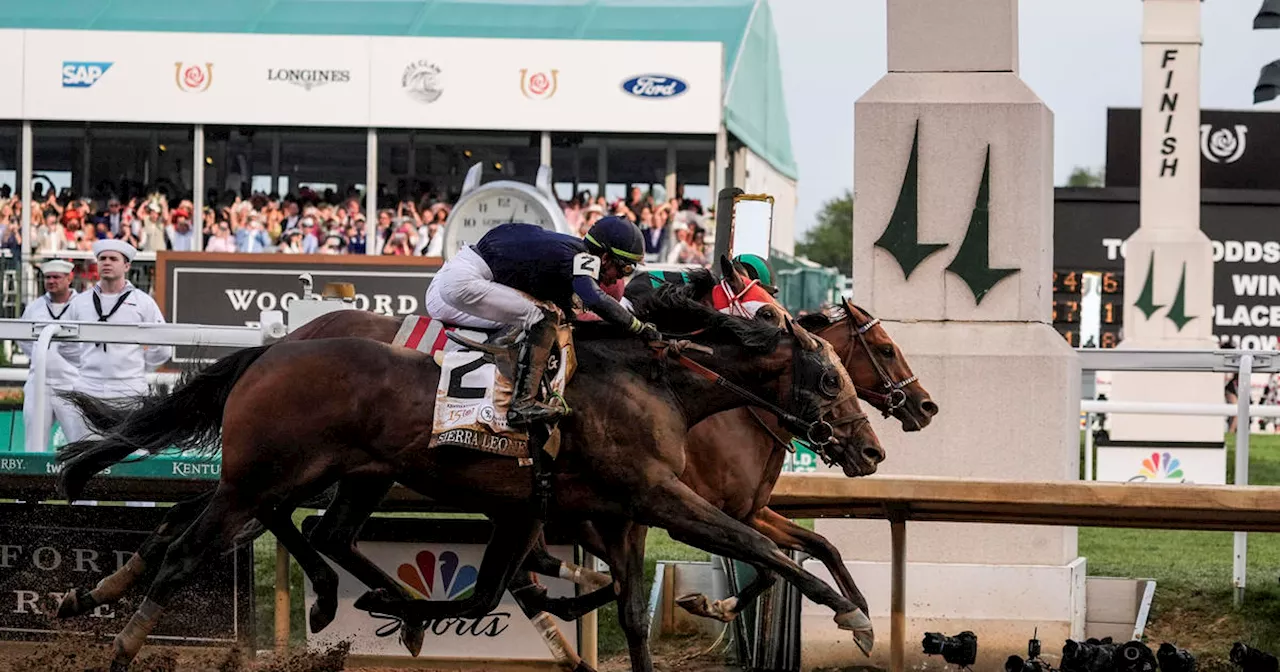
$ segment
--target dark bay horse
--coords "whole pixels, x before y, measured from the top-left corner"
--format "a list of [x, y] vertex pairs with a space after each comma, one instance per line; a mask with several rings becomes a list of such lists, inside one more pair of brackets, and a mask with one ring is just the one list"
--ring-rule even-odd
[[[680, 479], [706, 500], [759, 531], [783, 548], [801, 550], [824, 563], [847, 598], [859, 595], [838, 552], [826, 539], [776, 514], [766, 506], [784, 460], [790, 437], [771, 414], [753, 409], [735, 409], [712, 416], [695, 426], [688, 435], [686, 453], [688, 461]], [[842, 308], [801, 318], [801, 324], [832, 344], [862, 397], [870, 399], [881, 412], [898, 417], [905, 431], [915, 431], [928, 424], [937, 409], [909, 368], [906, 358], [877, 320], [846, 301]], [[390, 488], [391, 481], [368, 478], [346, 478], [310, 540], [320, 550], [370, 586], [394, 590], [399, 584], [358, 553], [354, 541], [362, 518], [372, 512]], [[127, 566], [91, 592], [73, 591], [64, 599], [62, 615], [78, 615], [122, 596], [145, 567], [157, 565], [169, 540], [182, 530], [160, 530], [156, 541], [149, 540]], [[284, 530], [272, 528], [304, 569], [318, 595], [309, 619], [313, 633], [330, 623], [337, 610], [337, 575], [307, 545], [289, 522]], [[291, 334], [288, 340], [305, 340], [348, 335], [390, 343], [400, 327], [402, 320], [361, 311], [340, 311], [319, 317]], [[567, 621], [614, 597], [610, 579], [544, 553], [530, 555], [530, 570], [571, 579], [591, 588], [610, 584], [610, 592], [569, 608], [569, 613], [550, 607], [551, 612]], [[774, 581], [774, 573], [765, 570], [737, 597], [709, 605], [701, 595], [685, 596], [679, 603], [692, 612], [727, 621]], [[415, 656], [422, 643], [422, 624], [405, 623], [399, 634]], [[597, 557], [609, 558], [599, 542], [586, 544]], [[192, 509], [189, 518], [207, 503], [207, 496], [194, 504], [178, 504]], [[109, 427], [120, 419], [98, 422], [98, 426]]]
[[[400, 607], [405, 618], [436, 618], [486, 613], [494, 607], [541, 528], [528, 506], [533, 484], [513, 460], [468, 450], [423, 449], [430, 435], [438, 369], [428, 355], [363, 339], [337, 338], [288, 342], [243, 350], [220, 360], [165, 397], [147, 398], [105, 437], [79, 442], [63, 448], [64, 477], [78, 461], [97, 465], [126, 458], [138, 448], [154, 453], [175, 445], [181, 451], [214, 451], [219, 430], [222, 438], [222, 478], [203, 512], [169, 547], [146, 600], [116, 639], [116, 669], [125, 669], [159, 619], [171, 593], [189, 577], [205, 555], [227, 549], [240, 528], [252, 518], [269, 519], [346, 475], [393, 478], [436, 500], [484, 512], [496, 524], [474, 595], [459, 602], [411, 602]], [[690, 426], [715, 413], [745, 405], [768, 406], [785, 415], [789, 429], [836, 438], [828, 447], [866, 462], [862, 470], [869, 474], [884, 454], [859, 410], [853, 387], [830, 346], [797, 326], [787, 332], [711, 312], [696, 303], [667, 301], [669, 313], [646, 316], [657, 324], [701, 324], [700, 342], [716, 344], [712, 355], [688, 351], [675, 357], [682, 367], [655, 356], [653, 345], [614, 335], [617, 330], [578, 327], [579, 372], [565, 395], [575, 412], [563, 421], [564, 440], [554, 470], [551, 507], [554, 516], [661, 526], [686, 543], [779, 572], [812, 599], [833, 609], [838, 624], [870, 642], [870, 623], [862, 609], [796, 565], [763, 536], [708, 504], [678, 479], [685, 466], [684, 436]], [[66, 497], [76, 499], [83, 484], [59, 478]], [[321, 384], [324, 394], [298, 395], [296, 386]], [[736, 380], [757, 396], [753, 399], [721, 381]], [[98, 402], [72, 393], [81, 409]], [[647, 432], [619, 432], [616, 428], [638, 426]], [[718, 372], [722, 379], [698, 369], [697, 363]]]

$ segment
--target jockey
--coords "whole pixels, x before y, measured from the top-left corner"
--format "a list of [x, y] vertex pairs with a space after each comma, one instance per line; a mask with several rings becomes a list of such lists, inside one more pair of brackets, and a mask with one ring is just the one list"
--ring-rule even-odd
[[524, 295], [555, 304], [568, 316], [573, 316], [572, 297], [577, 294], [585, 308], [649, 341], [662, 338], [654, 325], [641, 322], [600, 288], [631, 274], [643, 254], [643, 238], [637, 226], [619, 217], [606, 217], [595, 222], [584, 239], [553, 232], [531, 224], [509, 223], [496, 227], [471, 246], [464, 247], [439, 270], [427, 288], [425, 308], [430, 317], [460, 326], [485, 329], [518, 327], [524, 336], [508, 420], [513, 426], [559, 417], [561, 409], [538, 401], [535, 397], [557, 335], [555, 320]]
[[742, 265], [748, 276], [753, 280], [757, 280], [761, 287], [771, 294], [776, 296], [779, 290], [772, 282], [772, 271], [766, 259], [754, 254], [744, 253], [737, 256], [732, 260]]

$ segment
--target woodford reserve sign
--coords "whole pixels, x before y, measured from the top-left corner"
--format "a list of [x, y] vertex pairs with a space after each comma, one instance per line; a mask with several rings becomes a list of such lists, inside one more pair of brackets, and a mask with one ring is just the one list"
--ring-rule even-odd
[[[0, 640], [33, 640], [56, 639], [78, 634], [104, 641], [122, 630], [147, 588], [146, 580], [134, 588], [120, 604], [102, 606], [84, 616], [62, 620], [54, 618], [59, 600], [72, 587], [87, 589], [124, 565], [168, 511], [164, 508], [133, 507], [0, 504]], [[253, 643], [253, 591], [252, 544], [229, 554], [208, 558], [189, 583], [176, 593], [167, 610], [172, 617], [163, 618], [150, 638], [164, 644], [227, 646]]]
[[[440, 258], [348, 255], [226, 254], [198, 252], [159, 252], [157, 256], [155, 296], [168, 322], [177, 323], [241, 326], [258, 326], [261, 312], [267, 310], [287, 311], [288, 305], [302, 294], [300, 274], [311, 273], [317, 294], [328, 281], [354, 283], [356, 294], [353, 307], [386, 315], [425, 314], [423, 305], [426, 288], [441, 264]], [[174, 362], [221, 357], [234, 349], [202, 347], [197, 354], [195, 348], [183, 347], [175, 351]]]

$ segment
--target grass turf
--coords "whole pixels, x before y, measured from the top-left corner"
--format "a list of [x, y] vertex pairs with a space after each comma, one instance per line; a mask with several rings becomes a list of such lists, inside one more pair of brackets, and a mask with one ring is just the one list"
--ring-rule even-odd
[[[1158, 582], [1147, 633], [1150, 642], [1172, 641], [1201, 657], [1201, 670], [1227, 669], [1226, 654], [1233, 642], [1238, 640], [1265, 650], [1280, 652], [1280, 535], [1250, 534], [1246, 601], [1240, 609], [1232, 607], [1232, 533], [1212, 532], [1079, 528], [1079, 553], [1087, 559], [1089, 575], [1153, 578]], [[268, 534], [255, 542], [256, 605], [257, 629], [260, 646], [269, 646], [273, 639], [275, 538]], [[1250, 480], [1252, 484], [1280, 485], [1280, 435], [1256, 435], [1250, 442]], [[657, 560], [708, 560], [708, 554], [671, 540], [664, 530], [649, 531], [646, 556], [646, 586], [651, 584]], [[296, 563], [291, 563], [291, 642], [298, 646], [305, 642], [306, 621], [303, 606], [303, 576]], [[617, 624], [615, 607], [611, 604], [600, 611], [600, 654], [607, 655], [625, 651], [625, 641]], [[1234, 481], [1234, 435], [1228, 435], [1228, 482]], [[297, 524], [311, 511], [299, 511], [293, 518]], [[812, 530], [812, 521], [799, 522]]]

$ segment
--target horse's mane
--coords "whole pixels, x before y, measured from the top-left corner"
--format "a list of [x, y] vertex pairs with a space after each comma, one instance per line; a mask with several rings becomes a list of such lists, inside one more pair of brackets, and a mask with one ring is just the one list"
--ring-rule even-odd
[[[777, 348], [782, 336], [782, 331], [764, 322], [744, 319], [721, 313], [694, 300], [697, 290], [694, 285], [666, 284], [632, 300], [632, 306], [638, 319], [652, 323], [665, 334], [690, 334], [698, 331], [688, 339], [698, 342], [738, 345], [763, 353], [771, 352]], [[619, 328], [600, 322], [576, 322], [575, 327], [575, 340], [591, 340], [605, 338], [617, 338], [623, 335]]]
[[[827, 327], [842, 319], [854, 319], [842, 305], [832, 307], [826, 310], [808, 314], [798, 318], [797, 322], [805, 329], [811, 331], [819, 330]], [[875, 320], [874, 316], [862, 307], [851, 303], [851, 306], [866, 316], [868, 320]]]

